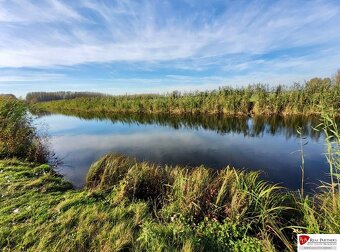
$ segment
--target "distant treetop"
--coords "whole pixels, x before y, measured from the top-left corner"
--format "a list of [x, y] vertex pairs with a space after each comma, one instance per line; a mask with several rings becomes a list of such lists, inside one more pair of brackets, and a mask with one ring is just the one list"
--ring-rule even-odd
[[12, 94], [0, 94], [0, 98], [3, 97], [7, 98], [11, 98], [16, 99], [16, 96]]
[[57, 100], [63, 100], [72, 99], [80, 97], [101, 97], [110, 96], [105, 94], [94, 92], [80, 92], [62, 91], [58, 91], [56, 92], [31, 92], [26, 95], [26, 101], [31, 102], [29, 103], [41, 102]]

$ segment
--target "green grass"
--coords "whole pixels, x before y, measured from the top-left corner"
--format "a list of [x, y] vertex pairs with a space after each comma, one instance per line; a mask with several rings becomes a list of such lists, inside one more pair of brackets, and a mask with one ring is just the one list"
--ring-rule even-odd
[[58, 251], [113, 250], [124, 249], [142, 251], [187, 250], [218, 251], [247, 249], [250, 251], [267, 249], [291, 248], [291, 241], [282, 230], [291, 219], [286, 219], [292, 209], [288, 203], [292, 198], [280, 188], [260, 180], [255, 172], [248, 173], [228, 168], [218, 172], [202, 167], [191, 169], [179, 167], [160, 167], [146, 163], [138, 163], [130, 158], [112, 155], [107, 155], [92, 165], [88, 176], [86, 189], [79, 191], [73, 190], [70, 184], [57, 175], [46, 165], [37, 166], [33, 164], [10, 160], [1, 161], [0, 166], [1, 203], [0, 212], [0, 248], [4, 250]]
[[[37, 251], [117, 251], [122, 250], [145, 251], [214, 251], [237, 250], [242, 251], [255, 249], [259, 251], [270, 246], [271, 231], [264, 234], [258, 224], [271, 225], [267, 213], [277, 217], [284, 211], [274, 197], [280, 188], [261, 182], [258, 186], [256, 173], [239, 172], [229, 168], [218, 174], [207, 168], [202, 167], [191, 170], [179, 167], [163, 168], [145, 163], [137, 163], [132, 159], [119, 156], [109, 155], [94, 163], [89, 173], [86, 189], [75, 191], [71, 185], [45, 165], [38, 166], [33, 163], [26, 163], [15, 160], [0, 160], [0, 250], [5, 251], [16, 251], [20, 250]], [[245, 180], [241, 184], [234, 179]], [[259, 196], [257, 190], [265, 190]], [[257, 217], [264, 214], [262, 219]]]
[[340, 233], [340, 198], [332, 195], [333, 187], [325, 187], [313, 196], [303, 196], [259, 179], [259, 173], [240, 171], [230, 167], [217, 171], [202, 166], [194, 168], [178, 167], [163, 167], [144, 162], [139, 163], [132, 158], [110, 154], [104, 156], [93, 164], [89, 171], [85, 188], [81, 190], [74, 190], [71, 185], [58, 175], [47, 165], [38, 165], [12, 159], [0, 160], [0, 250], [5, 251], [182, 251], [271, 251], [294, 250], [297, 233]]
[[[268, 115], [276, 114], [289, 115], [304, 114], [302, 115], [321, 114], [322, 112], [320, 105], [324, 104], [335, 109], [336, 113], [340, 114], [340, 84], [337, 77], [333, 80], [329, 78], [313, 78], [302, 85], [296, 84], [290, 87], [280, 86], [271, 88], [267, 85], [259, 84], [236, 88], [228, 87], [222, 87], [217, 90], [201, 92], [181, 93], [177, 91], [163, 95], [156, 94], [112, 96], [98, 95], [79, 96], [75, 95], [61, 100], [55, 100], [57, 93], [30, 93], [26, 100], [33, 102], [32, 108], [53, 112], [66, 111], [77, 113], [79, 112], [114, 113], [144, 113], [155, 114], [159, 113], [168, 114], [201, 114]], [[46, 102], [34, 103], [41, 100]]]
[[141, 223], [148, 218], [148, 209], [145, 202], [128, 203], [121, 201], [118, 205], [110, 200], [113, 195], [92, 192], [84, 190], [80, 191], [73, 190], [71, 185], [55, 173], [46, 165], [37, 166], [29, 163], [24, 163], [14, 160], [0, 161], [0, 188], [1, 192], [0, 205], [0, 251], [19, 251], [23, 250], [34, 251], [97, 251], [101, 250], [112, 251], [135, 247]]
[[[293, 199], [283, 188], [270, 184], [259, 179], [259, 173], [239, 171], [228, 167], [220, 171], [215, 171], [205, 167], [188, 168], [178, 167], [161, 167], [147, 163], [138, 163], [132, 159], [113, 155], [106, 155], [92, 165], [87, 180], [87, 188], [93, 190], [106, 190], [111, 187], [123, 199], [147, 201], [150, 208], [159, 219], [168, 222], [175, 220], [183, 221], [192, 227], [197, 227], [195, 237], [201, 235], [209, 237], [204, 237], [204, 246], [212, 246], [211, 249], [219, 248], [222, 250], [234, 248], [230, 245], [244, 239], [257, 240], [264, 246], [275, 240], [277, 247], [291, 247], [287, 237], [281, 229], [287, 220], [283, 219], [284, 215], [288, 216], [291, 208], [287, 203]], [[235, 232], [235, 238], [232, 233], [228, 238], [221, 230]], [[215, 237], [215, 228], [217, 233], [225, 237]], [[103, 167], [108, 168], [110, 172], [106, 171]], [[118, 161], [121, 165], [114, 163]], [[208, 233], [209, 228], [213, 229]], [[221, 240], [218, 245], [217, 240]]]

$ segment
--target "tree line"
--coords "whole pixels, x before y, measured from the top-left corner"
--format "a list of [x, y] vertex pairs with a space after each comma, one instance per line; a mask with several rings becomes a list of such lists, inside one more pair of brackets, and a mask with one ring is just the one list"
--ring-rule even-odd
[[26, 100], [30, 103], [40, 102], [44, 102], [56, 100], [65, 100], [77, 98], [82, 97], [103, 97], [108, 96], [108, 95], [97, 92], [80, 92], [62, 91], [58, 91], [56, 92], [29, 92], [26, 96]]

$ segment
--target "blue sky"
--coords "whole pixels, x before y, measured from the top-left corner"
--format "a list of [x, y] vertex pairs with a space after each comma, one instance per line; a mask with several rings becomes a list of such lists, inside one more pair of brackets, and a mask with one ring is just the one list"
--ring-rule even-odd
[[273, 85], [280, 83], [289, 85], [296, 81], [303, 81], [315, 76], [332, 76], [340, 67], [340, 0], [304, 1], [236, 1], [156, 0], [152, 1], [112, 0], [93, 1], [29, 0], [0, 0], [0, 93], [12, 93], [23, 96], [30, 91], [55, 91], [60, 90], [83, 91], [97, 91], [115, 94], [134, 93], [162, 93], [174, 90], [203, 90], [216, 88], [223, 85], [238, 86], [261, 82]]

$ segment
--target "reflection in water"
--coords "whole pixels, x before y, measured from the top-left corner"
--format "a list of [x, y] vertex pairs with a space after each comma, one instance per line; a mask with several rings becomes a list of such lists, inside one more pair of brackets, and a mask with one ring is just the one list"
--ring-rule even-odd
[[210, 115], [195, 116], [191, 115], [181, 116], [133, 114], [133, 115], [120, 114], [112, 115], [83, 113], [76, 116], [56, 115], [43, 116], [37, 119], [38, 123], [45, 122], [49, 127], [49, 133], [52, 137], [51, 142], [53, 148], [57, 155], [62, 158], [65, 166], [59, 171], [78, 187], [83, 185], [89, 165], [104, 154], [110, 152], [119, 153], [134, 156], [139, 160], [145, 160], [162, 164], [176, 165], [177, 164], [195, 166], [203, 164], [216, 169], [222, 168], [229, 164], [236, 167], [263, 171], [263, 176], [270, 181], [282, 184], [293, 189], [298, 189], [300, 185], [300, 168], [299, 137], [296, 131], [297, 127], [302, 127], [303, 133], [307, 138], [308, 144], [304, 147], [307, 189], [313, 188], [318, 181], [327, 179], [326, 173], [328, 169], [324, 156], [324, 145], [322, 133], [311, 129], [319, 123], [319, 118], [298, 116], [290, 117], [233, 117]]
[[[197, 114], [199, 115], [188, 114], [182, 115], [158, 114], [147, 114], [139, 113], [127, 114], [121, 113], [119, 114], [91, 112], [74, 112], [63, 111], [62, 115], [68, 115], [77, 117], [81, 119], [105, 121], [109, 120], [113, 123], [120, 122], [130, 124], [156, 124], [160, 126], [169, 126], [175, 129], [186, 128], [212, 130], [220, 134], [237, 133], [246, 136], [260, 136], [265, 132], [273, 135], [278, 134], [283, 134], [288, 138], [297, 136], [297, 128], [301, 126], [303, 135], [308, 136], [314, 140], [318, 140], [321, 132], [313, 130], [320, 122], [319, 118], [315, 116], [294, 116], [284, 117], [276, 115], [269, 116], [258, 116], [251, 118], [247, 116], [205, 115]], [[42, 114], [39, 116], [49, 115], [49, 113]]]

